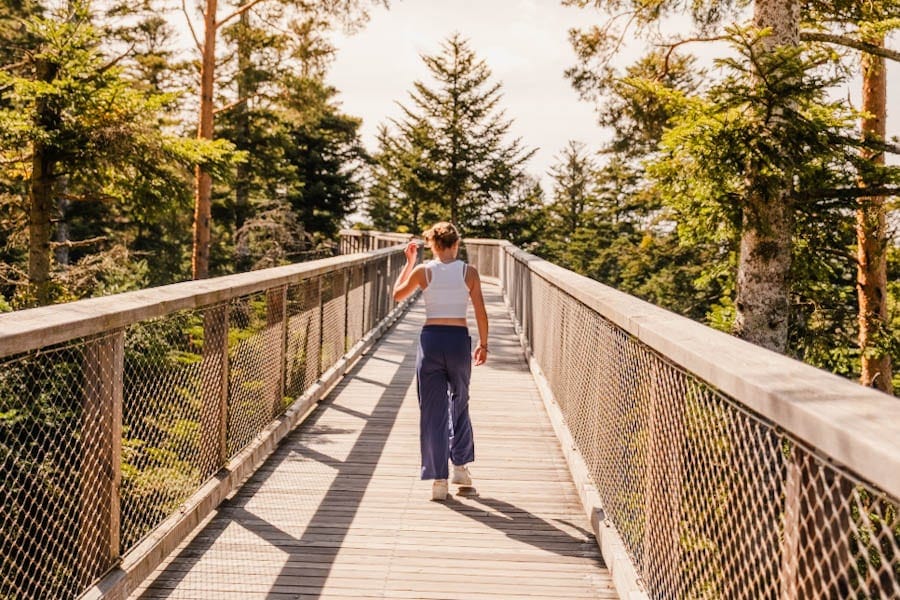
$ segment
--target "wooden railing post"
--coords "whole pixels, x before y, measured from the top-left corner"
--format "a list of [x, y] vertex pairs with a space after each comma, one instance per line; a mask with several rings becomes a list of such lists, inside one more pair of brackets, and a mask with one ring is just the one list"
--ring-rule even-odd
[[369, 300], [366, 293], [369, 269], [369, 262], [362, 263], [361, 270], [362, 274], [361, 281], [362, 290], [361, 327], [364, 336], [369, 329], [368, 326], [367, 316], [368, 312], [367, 307], [367, 300]]
[[316, 377], [320, 377], [324, 370], [322, 365], [322, 361], [324, 344], [324, 289], [323, 285], [324, 275], [318, 276], [318, 316], [319, 320], [318, 333], [317, 355], [316, 359], [317, 363]]
[[272, 344], [270, 357], [277, 365], [277, 371], [271, 373], [270, 390], [270, 395], [273, 405], [273, 415], [278, 416], [284, 408], [287, 347], [287, 333], [288, 325], [286, 312], [287, 304], [287, 285], [268, 289], [266, 295], [267, 336], [266, 337], [267, 345]]
[[228, 304], [224, 303], [207, 308], [204, 312], [203, 321], [204, 336], [202, 353], [201, 380], [201, 420], [200, 465], [204, 475], [213, 473], [224, 464], [227, 458], [227, 423], [229, 380], [228, 357], [228, 337], [229, 317]]
[[784, 600], [798, 600], [798, 580], [800, 557], [801, 522], [803, 477], [802, 470], [801, 450], [795, 446], [791, 447], [791, 455], [787, 461], [786, 470], [786, 478], [784, 488], [783, 532], [781, 554], [780, 581], [780, 598]]
[[350, 346], [349, 341], [350, 337], [349, 326], [349, 316], [350, 306], [349, 297], [351, 282], [351, 268], [343, 269], [343, 283], [344, 305], [343, 338], [343, 352], [346, 353], [349, 349]]
[[124, 329], [85, 343], [83, 358], [84, 389], [81, 437], [82, 460], [80, 478], [79, 562], [83, 578], [89, 581], [98, 576], [118, 561], [120, 554], [120, 509], [121, 453], [124, 360]]

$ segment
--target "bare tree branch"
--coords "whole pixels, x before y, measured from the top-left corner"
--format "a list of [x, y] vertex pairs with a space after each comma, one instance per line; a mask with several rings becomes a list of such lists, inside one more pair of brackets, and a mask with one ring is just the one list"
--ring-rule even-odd
[[811, 190], [797, 194], [800, 198], [811, 199], [819, 199], [834, 198], [849, 199], [871, 197], [896, 196], [900, 195], [900, 187], [871, 187], [869, 188], [839, 188]]
[[8, 71], [27, 65], [29, 61], [23, 60], [18, 62], [5, 65], [3, 65], [0, 69], [4, 71]]
[[93, 202], [114, 201], [118, 199], [110, 195], [92, 195], [88, 194], [84, 195], [64, 194], [59, 194], [57, 198], [68, 200], [72, 202]]
[[11, 165], [32, 160], [34, 154], [30, 154], [22, 157], [11, 158], [5, 159], [0, 160], [0, 165]]
[[198, 50], [202, 53], [202, 46], [197, 35], [194, 27], [189, 13], [186, 6], [186, 0], [182, 0], [182, 10], [184, 14], [190, 31], [196, 46]]
[[213, 114], [218, 115], [219, 113], [227, 111], [241, 104], [246, 102], [250, 99], [255, 97], [259, 94], [253, 94], [253, 95], [241, 98], [221, 107], [214, 109]]
[[104, 73], [113, 67], [117, 64], [134, 50], [136, 44], [132, 43], [130, 47], [123, 53], [113, 59], [103, 66], [99, 68], [97, 73], [90, 78], [93, 79], [98, 75]]
[[263, 0], [251, 0], [243, 5], [239, 7], [233, 12], [216, 23], [214, 27], [218, 28], [226, 23], [231, 20], [239, 16]]
[[663, 72], [660, 74], [660, 78], [664, 77], [668, 74], [670, 61], [671, 56], [675, 49], [682, 45], [690, 43], [700, 43], [729, 40], [729, 36], [723, 35], [722, 36], [702, 37], [687, 38], [668, 44], [660, 44], [660, 47], [668, 48], [664, 60]]
[[71, 240], [67, 240], [63, 242], [51, 242], [50, 244], [52, 248], [64, 247], [71, 248], [78, 248], [97, 244], [108, 240], [108, 236], [99, 236], [97, 237], [74, 241]]
[[887, 48], [853, 38], [849, 36], [818, 32], [805, 31], [800, 33], [801, 40], [805, 41], [822, 42], [845, 46], [851, 48], [870, 54], [898, 62], [900, 62], [900, 52]]

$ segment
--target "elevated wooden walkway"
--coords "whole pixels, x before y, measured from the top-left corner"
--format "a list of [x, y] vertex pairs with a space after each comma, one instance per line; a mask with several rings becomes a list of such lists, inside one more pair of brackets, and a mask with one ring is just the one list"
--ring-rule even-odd
[[603, 564], [561, 452], [497, 288], [485, 286], [491, 323], [491, 353], [488, 365], [474, 369], [471, 406], [476, 442], [476, 461], [471, 467], [477, 491], [462, 496], [451, 486], [452, 497], [443, 503], [430, 501], [430, 483], [418, 480], [418, 411], [415, 388], [416, 337], [425, 317], [419, 302], [348, 375], [299, 429], [289, 436], [268, 462], [189, 539], [133, 597], [190, 599], [405, 598], [616, 598], [611, 579]]

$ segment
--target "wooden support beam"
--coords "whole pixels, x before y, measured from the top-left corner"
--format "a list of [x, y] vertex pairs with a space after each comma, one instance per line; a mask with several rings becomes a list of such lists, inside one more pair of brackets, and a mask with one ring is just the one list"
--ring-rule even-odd
[[227, 460], [227, 424], [229, 384], [228, 349], [229, 308], [227, 302], [205, 309], [203, 317], [203, 325], [204, 335], [201, 368], [201, 416], [200, 467], [204, 478], [218, 470]]
[[120, 555], [120, 501], [122, 418], [124, 360], [124, 329], [85, 342], [83, 353], [83, 394], [81, 441], [79, 549], [79, 569], [84, 579], [92, 580], [117, 563]]

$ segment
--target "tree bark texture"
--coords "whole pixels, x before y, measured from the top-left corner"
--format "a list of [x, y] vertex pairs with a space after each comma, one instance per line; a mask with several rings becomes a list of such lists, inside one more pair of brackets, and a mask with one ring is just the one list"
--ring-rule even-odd
[[[247, 39], [250, 26], [250, 12], [246, 11], [240, 14], [241, 34], [238, 39], [238, 66], [237, 85], [238, 103], [235, 107], [236, 133], [236, 145], [238, 150], [248, 150], [250, 143], [250, 124], [248, 98], [252, 92], [249, 72], [252, 63], [251, 46]], [[249, 215], [250, 167], [246, 161], [236, 164], [234, 223], [236, 233], [243, 226]]]
[[[217, 30], [216, 18], [217, 0], [206, 0], [205, 19], [205, 30], [202, 55], [200, 101], [198, 131], [198, 139], [213, 140], [215, 64], [215, 46]], [[200, 165], [195, 166], [195, 203], [193, 237], [192, 272], [194, 279], [203, 279], [208, 276], [210, 243], [211, 200], [212, 183], [210, 174]]]
[[736, 306], [735, 335], [753, 343], [783, 354], [787, 348], [790, 302], [789, 298], [790, 288], [789, 274], [791, 263], [791, 237], [793, 222], [788, 195], [787, 190], [778, 196], [753, 193], [744, 206], [736, 287]]
[[[39, 306], [51, 304], [51, 244], [53, 212], [55, 207], [54, 197], [55, 167], [56, 160], [52, 149], [39, 141], [34, 142], [29, 194], [30, 198], [28, 230], [29, 234], [29, 254], [28, 273], [30, 292], [34, 302]], [[58, 119], [47, 98], [40, 97], [35, 108], [34, 121], [37, 128], [42, 131], [54, 128]], [[45, 60], [38, 60], [36, 64], [36, 80], [48, 83], [55, 79], [57, 66]]]
[[[885, 196], [860, 197], [857, 209], [857, 254], [858, 258], [857, 287], [859, 307], [859, 345], [862, 351], [860, 383], [892, 394], [892, 368], [890, 355], [878, 338], [888, 335], [887, 282]], [[863, 52], [861, 62], [863, 79], [862, 108], [865, 114], [861, 122], [862, 135], [866, 139], [881, 141], [886, 137], [886, 108], [887, 80], [884, 58]], [[885, 157], [882, 151], [864, 151], [864, 157], [876, 165], [884, 165]], [[866, 41], [880, 46], [884, 46], [884, 36]], [[866, 187], [867, 181], [861, 181], [862, 186]]]
[[[54, 252], [55, 259], [58, 265], [65, 267], [69, 266], [69, 231], [67, 219], [69, 208], [72, 202], [67, 198], [61, 197], [57, 200], [58, 220], [56, 231], [56, 239], [57, 245]], [[61, 181], [61, 196], [66, 194], [65, 183]]]
[[[736, 288], [736, 316], [734, 330], [736, 335], [760, 346], [782, 353], [787, 349], [790, 303], [790, 290], [791, 244], [793, 228], [793, 218], [790, 198], [791, 178], [789, 173], [782, 178], [780, 187], [759, 180], [759, 176], [751, 170], [748, 174], [749, 193], [743, 208], [741, 237]], [[762, 40], [760, 50], [768, 53], [778, 47], [796, 45], [799, 40], [800, 7], [798, 0], [757, 0], [754, 7], [754, 26], [771, 29], [771, 34]], [[776, 114], [773, 119], [782, 118]]]

